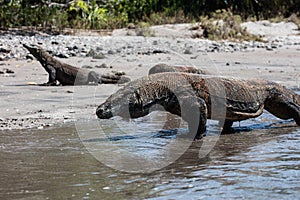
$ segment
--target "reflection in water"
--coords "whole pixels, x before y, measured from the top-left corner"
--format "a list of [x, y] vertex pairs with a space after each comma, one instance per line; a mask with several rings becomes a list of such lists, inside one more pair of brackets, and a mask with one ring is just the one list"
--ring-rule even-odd
[[[241, 127], [236, 129], [236, 134], [220, 136], [219, 140], [209, 155], [202, 159], [198, 158], [200, 142], [192, 144], [178, 160], [166, 167], [148, 174], [138, 173], [124, 173], [110, 168], [99, 162], [85, 149], [78, 136], [73, 124], [65, 125], [61, 127], [39, 130], [5, 131], [0, 134], [0, 152], [1, 166], [0, 193], [1, 199], [131, 199], [135, 198], [144, 199], [196, 199], [208, 197], [223, 198], [271, 199], [297, 199], [300, 194], [300, 129], [288, 125], [293, 123], [289, 122], [285, 124], [279, 124], [275, 126], [285, 126], [281, 128], [273, 128], [268, 125], [264, 127], [251, 129], [246, 131]], [[112, 143], [127, 148], [133, 148], [138, 143], [140, 151], [145, 153], [154, 152], [159, 158], [159, 150], [171, 140], [177, 137], [176, 132], [161, 132], [157, 131], [147, 136], [142, 134], [132, 133], [127, 139], [124, 135], [116, 139], [95, 140], [100, 144]], [[256, 119], [247, 123], [258, 124], [269, 116], [264, 115], [261, 119]], [[139, 125], [146, 127], [146, 123], [140, 120]], [[177, 129], [182, 131], [184, 136], [185, 127]], [[108, 159], [115, 159], [113, 152]]]

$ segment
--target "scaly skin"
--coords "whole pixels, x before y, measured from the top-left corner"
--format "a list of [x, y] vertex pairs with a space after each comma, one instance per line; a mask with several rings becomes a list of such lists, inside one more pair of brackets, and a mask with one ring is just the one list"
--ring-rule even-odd
[[[206, 119], [215, 119], [224, 123], [224, 129], [230, 128], [233, 122], [254, 118], [262, 114], [264, 108], [277, 117], [284, 119], [294, 119], [299, 126], [300, 124], [300, 96], [296, 94], [284, 87], [273, 82], [259, 79], [244, 80], [240, 79], [205, 76], [194, 74], [170, 72], [172, 73], [161, 73], [155, 74], [133, 81], [112, 95], [102, 104], [97, 108], [96, 113], [100, 119], [107, 119], [117, 115], [126, 118], [136, 118], [144, 116], [156, 109], [162, 108], [171, 113], [182, 117], [188, 124], [190, 133], [195, 136], [194, 140], [202, 137], [206, 129]], [[155, 107], [156, 103], [162, 106]]]
[[123, 76], [113, 75], [100, 75], [93, 71], [83, 69], [61, 62], [53, 57], [43, 49], [36, 45], [29, 45], [23, 44], [24, 47], [38, 60], [48, 73], [49, 77], [48, 82], [42, 85], [48, 86], [53, 85], [57, 85], [57, 81], [59, 81], [61, 85], [82, 85], [104, 83], [102, 84], [109, 83], [123, 83], [131, 81], [129, 78]]
[[170, 72], [182, 72], [186, 73], [203, 74], [208, 74], [210, 73], [204, 70], [201, 70], [191, 66], [174, 66], [161, 63], [154, 66], [149, 70], [148, 75], [159, 73]]

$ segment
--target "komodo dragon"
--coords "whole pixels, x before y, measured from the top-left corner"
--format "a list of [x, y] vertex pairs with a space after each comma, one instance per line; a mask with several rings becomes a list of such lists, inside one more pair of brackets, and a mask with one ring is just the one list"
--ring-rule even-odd
[[183, 66], [169, 65], [162, 63], [158, 63], [160, 64], [157, 64], [151, 68], [149, 70], [148, 75], [154, 74], [157, 73], [174, 72], [195, 73], [193, 74], [203, 74], [207, 75], [210, 74], [210, 73], [204, 70], [201, 70], [191, 66]]
[[[283, 86], [272, 82], [260, 79], [256, 79], [246, 80], [234, 78], [225, 78], [184, 73], [157, 73], [131, 82], [113, 94], [102, 104], [97, 108], [96, 113], [100, 119], [107, 119], [117, 115], [126, 118], [136, 118], [144, 116], [156, 108], [162, 108], [171, 113], [182, 117], [188, 124], [189, 132], [197, 139], [201, 138], [206, 130], [206, 121], [211, 118], [225, 122], [224, 123], [223, 129], [229, 129], [232, 125], [234, 121], [239, 121], [257, 117], [263, 113], [263, 109], [282, 119], [294, 119], [298, 126], [300, 123], [300, 96], [294, 93]], [[156, 104], [162, 105], [155, 107]]]
[[130, 81], [129, 77], [125, 77], [120, 75], [100, 75], [95, 72], [79, 68], [62, 62], [58, 60], [53, 57], [43, 49], [36, 45], [30, 45], [22, 44], [41, 64], [49, 74], [49, 78], [48, 82], [40, 85], [48, 86], [57, 85], [58, 80], [61, 85], [83, 85], [92, 84], [121, 83], [125, 83]]

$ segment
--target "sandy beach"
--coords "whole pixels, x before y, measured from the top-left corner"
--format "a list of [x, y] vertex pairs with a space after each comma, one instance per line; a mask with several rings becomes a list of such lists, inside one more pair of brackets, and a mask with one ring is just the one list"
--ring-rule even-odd
[[[105, 74], [114, 71], [122, 71], [133, 80], [147, 75], [149, 68], [159, 63], [164, 63], [174, 65], [191, 65], [208, 71], [213, 74], [223, 76], [249, 78], [263, 78], [277, 82], [295, 90], [299, 89], [300, 79], [300, 35], [293, 25], [284, 23], [276, 24], [276, 29], [269, 24], [261, 23], [254, 25], [249, 23], [244, 26], [249, 25], [253, 33], [264, 35], [268, 43], [245, 42], [237, 43], [223, 41], [217, 42], [200, 39], [191, 39], [183, 26], [176, 26], [180, 29], [172, 28], [172, 34], [165, 33], [171, 27], [156, 27], [157, 31], [156, 37], [126, 36], [126, 31], [119, 30], [110, 36], [10, 36], [6, 35], [0, 36], [0, 47], [5, 47], [1, 54], [0, 69], [0, 93], [1, 97], [0, 118], [0, 130], [36, 128], [41, 129], [56, 124], [79, 120], [96, 119], [95, 109], [100, 104], [111, 94], [122, 86], [109, 84], [94, 86], [58, 86], [44, 87], [33, 84], [38, 83], [45, 83], [48, 79], [48, 74], [38, 61], [26, 58], [29, 54], [22, 47], [21, 43], [37, 43], [47, 49], [54, 48], [58, 53], [65, 54], [64, 50], [71, 46], [75, 49], [75, 45], [84, 48], [74, 56], [70, 56], [70, 51], [65, 58], [58, 58], [62, 61], [79, 67], [88, 68], [100, 74]], [[100, 59], [87, 55], [92, 48], [102, 53], [104, 57]], [[8, 54], [13, 55], [7, 59]], [[277, 30], [284, 30], [283, 33]], [[6, 48], [10, 51], [5, 52]], [[174, 32], [178, 34], [177, 38]]]

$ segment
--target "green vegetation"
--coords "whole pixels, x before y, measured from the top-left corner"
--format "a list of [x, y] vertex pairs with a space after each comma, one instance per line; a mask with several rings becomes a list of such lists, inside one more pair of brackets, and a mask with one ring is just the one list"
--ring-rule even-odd
[[[239, 24], [242, 20], [249, 19], [253, 20], [271, 18], [275, 19], [282, 16], [289, 19], [299, 25], [299, 20], [298, 16], [300, 9], [300, 4], [299, 0], [290, 0], [286, 1], [278, 0], [240, 0], [236, 1], [230, 0], [217, 0], [213, 1], [203, 0], [191, 0], [187, 1], [181, 0], [88, 0], [90, 1], [78, 0], [69, 1], [65, 0], [0, 0], [0, 28], [5, 29], [13, 27], [20, 27], [25, 26], [45, 30], [54, 30], [59, 31], [65, 28], [104, 29], [111, 29], [125, 27], [129, 24], [134, 24], [142, 30], [143, 34], [148, 35], [152, 33], [145, 33], [145, 25], [172, 23], [192, 22], [201, 21], [208, 35], [207, 38], [216, 37], [225, 39], [229, 37], [241, 36], [245, 36], [245, 31], [240, 28]], [[211, 19], [216, 19], [224, 25], [217, 24]], [[211, 36], [211, 32], [217, 32], [216, 36]]]

